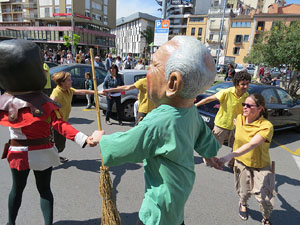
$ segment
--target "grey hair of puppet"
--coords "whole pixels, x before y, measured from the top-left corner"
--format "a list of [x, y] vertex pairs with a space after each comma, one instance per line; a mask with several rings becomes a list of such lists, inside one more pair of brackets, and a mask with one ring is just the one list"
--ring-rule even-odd
[[212, 59], [206, 59], [207, 60], [213, 60], [207, 48], [200, 41], [193, 37], [185, 36], [175, 36], [172, 40], [178, 43], [178, 47], [170, 56], [166, 64], [165, 73], [165, 78], [167, 82], [169, 77], [171, 73], [176, 71], [181, 73], [184, 83], [183, 90], [178, 94], [184, 98], [194, 98], [198, 95], [202, 93], [209, 88], [214, 81], [216, 74], [216, 70], [214, 67], [213, 71], [206, 67], [205, 63], [205, 57], [209, 57]]

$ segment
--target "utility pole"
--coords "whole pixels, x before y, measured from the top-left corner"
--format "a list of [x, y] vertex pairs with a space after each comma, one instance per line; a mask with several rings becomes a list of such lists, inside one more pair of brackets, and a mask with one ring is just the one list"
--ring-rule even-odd
[[162, 18], [163, 20], [166, 19], [166, 14], [167, 4], [167, 0], [162, 0]]
[[74, 21], [74, 15], [72, 11], [71, 20], [71, 33], [72, 43], [71, 47], [73, 49], [71, 49], [73, 57], [74, 56], [76, 56], [76, 53], [74, 47], [74, 24], [75, 26]]
[[223, 32], [224, 20], [226, 8], [227, 2], [227, 0], [224, 0], [223, 5], [223, 13], [221, 23], [220, 31], [219, 35], [218, 44], [217, 56], [216, 65], [220, 64], [219, 63], [220, 53], [221, 46], [221, 42], [223, 37]]

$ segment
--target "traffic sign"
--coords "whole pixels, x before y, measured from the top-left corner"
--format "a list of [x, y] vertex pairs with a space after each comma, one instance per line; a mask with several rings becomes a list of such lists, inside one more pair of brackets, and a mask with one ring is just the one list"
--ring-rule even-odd
[[168, 41], [169, 27], [170, 21], [168, 20], [156, 20], [155, 23], [154, 43], [155, 46], [160, 46], [164, 44], [164, 43]]

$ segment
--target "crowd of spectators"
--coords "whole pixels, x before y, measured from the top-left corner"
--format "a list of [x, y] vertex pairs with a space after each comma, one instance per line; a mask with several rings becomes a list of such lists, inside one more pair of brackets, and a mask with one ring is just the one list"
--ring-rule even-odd
[[[145, 69], [145, 64], [147, 64], [147, 60], [141, 58], [136, 60], [132, 55], [130, 52], [125, 58], [124, 56], [123, 60], [119, 55], [114, 58], [113, 58], [111, 53], [108, 53], [104, 58], [99, 55], [95, 55], [94, 62], [95, 66], [103, 67], [104, 68], [109, 71], [109, 70], [113, 63], [117, 65], [119, 70], [126, 69]], [[69, 50], [57, 50], [49, 48], [50, 49], [44, 50], [44, 61], [46, 61], [58, 64], [67, 64], [74, 63], [89, 64], [91, 63], [90, 56], [89, 52], [86, 53], [81, 50], [78, 51], [76, 55], [73, 55], [71, 51]]]

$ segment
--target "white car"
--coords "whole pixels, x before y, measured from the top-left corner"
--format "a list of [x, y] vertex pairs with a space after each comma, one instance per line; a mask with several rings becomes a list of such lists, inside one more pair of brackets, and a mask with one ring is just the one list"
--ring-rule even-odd
[[235, 72], [239, 72], [243, 70], [244, 70], [244, 68], [243, 64], [236, 64]]
[[[125, 92], [121, 92], [122, 117], [122, 120], [129, 121], [134, 121], [134, 104], [137, 99], [138, 91], [137, 89], [133, 89]], [[138, 70], [128, 69], [126, 70], [121, 70], [119, 73], [122, 77], [125, 85], [130, 85], [134, 83], [138, 80], [142, 78], [146, 77], [147, 71], [148, 70]], [[106, 96], [101, 96], [100, 94], [99, 99], [99, 105], [101, 110], [106, 111], [107, 109], [107, 103]], [[97, 87], [98, 91], [102, 91], [103, 89], [103, 83]], [[113, 104], [112, 112], [116, 114], [116, 104]]]

